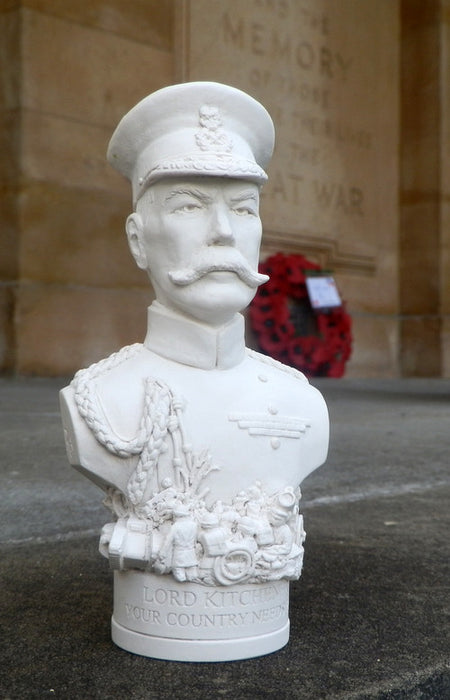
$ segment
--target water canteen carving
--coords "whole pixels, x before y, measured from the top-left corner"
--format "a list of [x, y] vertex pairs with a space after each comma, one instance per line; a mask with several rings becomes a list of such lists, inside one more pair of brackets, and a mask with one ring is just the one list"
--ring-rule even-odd
[[273, 148], [274, 132], [270, 116], [257, 101], [235, 88], [201, 81], [168, 87], [145, 98], [124, 116], [113, 135], [108, 150], [108, 161], [132, 182], [133, 210], [125, 223], [130, 250], [138, 266], [148, 273], [157, 297], [148, 310], [148, 331], [144, 342], [131, 345], [77, 373], [70, 385], [61, 391], [61, 407], [69, 462], [105, 490], [104, 502], [114, 516], [101, 532], [100, 549], [114, 571], [113, 640], [121, 647], [138, 654], [173, 660], [219, 661], [256, 656], [276, 650], [289, 641], [288, 582], [301, 576], [304, 534], [299, 505], [301, 481], [325, 460], [328, 444], [328, 418], [324, 400], [301, 373], [245, 348], [242, 312], [268, 277], [257, 272], [260, 242], [259, 196]]

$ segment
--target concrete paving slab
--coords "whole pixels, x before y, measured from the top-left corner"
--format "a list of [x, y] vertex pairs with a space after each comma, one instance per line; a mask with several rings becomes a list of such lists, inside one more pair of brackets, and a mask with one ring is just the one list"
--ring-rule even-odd
[[304, 482], [303, 510], [308, 534], [304, 570], [301, 580], [291, 585], [291, 640], [286, 648], [268, 657], [225, 664], [181, 664], [136, 657], [115, 647], [110, 640], [109, 621], [112, 608], [112, 576], [105, 561], [97, 552], [98, 531], [109, 516], [100, 503], [100, 491], [68, 466], [64, 451], [56, 392], [67, 380], [0, 380], [0, 561], [2, 641], [0, 652], [0, 698], [199, 698], [286, 698], [338, 700], [390, 699], [437, 700], [450, 698], [450, 482], [449, 469], [450, 425], [450, 381], [441, 380], [320, 380], [319, 385], [329, 405], [333, 428], [329, 462]]

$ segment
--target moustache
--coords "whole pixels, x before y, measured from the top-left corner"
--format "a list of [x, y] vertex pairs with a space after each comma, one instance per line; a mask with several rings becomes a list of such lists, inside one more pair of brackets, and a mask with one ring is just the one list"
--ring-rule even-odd
[[177, 286], [187, 286], [197, 281], [210, 272], [221, 271], [234, 272], [245, 284], [251, 288], [255, 288], [268, 281], [269, 277], [252, 269], [243, 256], [236, 249], [227, 250], [225, 255], [223, 251], [211, 250], [193, 259], [189, 267], [184, 268], [168, 272], [169, 279]]

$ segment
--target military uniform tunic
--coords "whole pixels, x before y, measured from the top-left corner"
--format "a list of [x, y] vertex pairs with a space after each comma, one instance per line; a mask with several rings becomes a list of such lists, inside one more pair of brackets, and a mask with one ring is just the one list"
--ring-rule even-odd
[[[309, 473], [325, 461], [328, 443], [328, 414], [322, 395], [299, 373], [244, 347], [244, 319], [238, 313], [229, 324], [219, 329], [185, 318], [155, 302], [149, 309], [148, 332], [144, 343], [121, 351], [116, 356], [91, 367], [87, 379], [83, 376], [62, 391], [61, 400], [69, 461], [102, 487], [113, 486], [125, 493], [139, 459], [140, 448], [131, 449], [142, 426], [149, 389], [157, 393], [169, 389], [172, 414], [166, 417], [166, 443], [159, 455], [158, 461], [146, 475], [145, 493], [141, 493], [141, 500], [148, 499], [169, 483], [179, 487], [184, 477], [180, 465], [188, 452], [190, 460], [209, 459], [209, 469], [204, 469], [199, 487], [209, 508], [216, 501], [228, 502], [258, 482], [269, 495], [289, 486], [297, 487]], [[167, 440], [174, 419], [180, 425], [182, 440]], [[83, 399], [80, 395], [80, 383], [87, 395]], [[119, 446], [114, 454], [110, 444]]]

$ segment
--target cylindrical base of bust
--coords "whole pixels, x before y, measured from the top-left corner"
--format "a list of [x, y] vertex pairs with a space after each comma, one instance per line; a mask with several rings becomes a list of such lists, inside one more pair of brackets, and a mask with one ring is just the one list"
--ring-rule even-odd
[[179, 661], [211, 662], [228, 661], [255, 657], [271, 653], [285, 646], [289, 638], [289, 582], [285, 580], [256, 584], [239, 584], [228, 586], [206, 586], [190, 582], [179, 583], [170, 576], [161, 576], [141, 571], [127, 571], [114, 573], [114, 610], [112, 618], [112, 639], [120, 647], [133, 653], [159, 659]]

